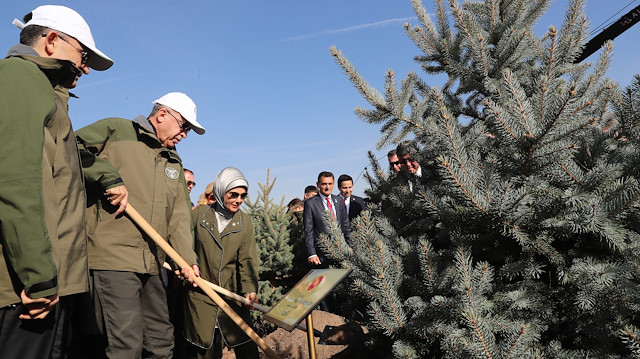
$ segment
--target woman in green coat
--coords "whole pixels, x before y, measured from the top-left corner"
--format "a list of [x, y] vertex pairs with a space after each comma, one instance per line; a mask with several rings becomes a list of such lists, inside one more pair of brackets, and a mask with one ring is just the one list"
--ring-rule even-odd
[[[252, 302], [257, 302], [258, 276], [259, 261], [253, 227], [249, 216], [239, 210], [248, 192], [248, 182], [238, 169], [228, 166], [217, 174], [214, 184], [215, 203], [198, 207], [193, 211], [192, 222], [195, 235], [195, 249], [200, 267], [201, 277], [226, 289], [244, 296]], [[258, 358], [257, 346], [209, 297], [199, 290], [189, 290], [186, 300], [184, 330], [185, 338], [192, 344], [190, 353], [198, 358], [221, 358], [224, 345], [234, 349], [237, 358]], [[250, 319], [249, 309], [230, 301], [228, 303], [247, 323]]]

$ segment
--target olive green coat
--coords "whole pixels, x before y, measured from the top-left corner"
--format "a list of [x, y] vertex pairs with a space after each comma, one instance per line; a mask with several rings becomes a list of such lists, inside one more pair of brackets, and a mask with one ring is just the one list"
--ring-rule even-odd
[[67, 114], [68, 89], [61, 85], [73, 75], [70, 61], [39, 57], [35, 51], [26, 45], [16, 45], [10, 52], [10, 58], [0, 60], [0, 107], [2, 114], [0, 125], [0, 232], [0, 307], [20, 302], [19, 294], [24, 289], [31, 298], [38, 298], [55, 294], [62, 296], [88, 291], [87, 240], [84, 225], [84, 209], [86, 201], [79, 156], [71, 123]]
[[[249, 216], [241, 211], [237, 211], [221, 235], [218, 230], [214, 206], [200, 206], [193, 210], [192, 221], [195, 237], [195, 249], [200, 266], [200, 273], [201, 277], [239, 295], [258, 291], [258, 276], [259, 260], [253, 227]], [[207, 349], [211, 348], [216, 324], [221, 329], [226, 346], [233, 347], [251, 340], [203, 291], [189, 290], [186, 295], [184, 310], [185, 321], [184, 334], [187, 340], [199, 347]], [[241, 306], [230, 300], [226, 301], [248, 324], [250, 319], [248, 308]]]
[[191, 265], [196, 264], [191, 227], [191, 208], [181, 160], [175, 150], [162, 147], [151, 124], [143, 115], [133, 119], [113, 118], [104, 119], [80, 129], [76, 133], [79, 148], [95, 155], [82, 163], [87, 185], [88, 204], [87, 213], [87, 234], [89, 238], [89, 267], [93, 270], [106, 270], [125, 271], [155, 275], [159, 273], [167, 255], [140, 229], [126, 215], [115, 215], [115, 209], [104, 196], [104, 190], [124, 183], [129, 193], [129, 202], [152, 227]]

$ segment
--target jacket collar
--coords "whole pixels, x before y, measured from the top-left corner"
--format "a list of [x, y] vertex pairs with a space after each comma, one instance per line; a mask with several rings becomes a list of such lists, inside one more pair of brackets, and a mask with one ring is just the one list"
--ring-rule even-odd
[[25, 55], [35, 56], [39, 56], [39, 55], [32, 47], [22, 44], [16, 44], [10, 48], [6, 56], [7, 57]]
[[333, 202], [335, 202], [333, 197], [331, 193], [329, 196], [325, 196], [320, 193], [318, 193], [318, 197], [321, 198], [321, 201], [324, 202], [326, 201], [326, 198], [328, 198]]
[[34, 63], [38, 66], [41, 71], [45, 74], [50, 81], [53, 87], [60, 86], [68, 89], [74, 81], [76, 76], [82, 73], [82, 71], [76, 67], [74, 63], [70, 61], [47, 57], [41, 57], [32, 47], [22, 44], [17, 44], [10, 48], [6, 57], [19, 57]]
[[131, 120], [139, 125], [148, 132], [153, 134], [153, 137], [157, 137], [155, 135], [155, 131], [153, 127], [149, 121], [145, 116], [141, 115], [138, 116]]
[[166, 153], [167, 157], [177, 162], [181, 163], [181, 159], [175, 150], [176, 149], [171, 149], [162, 147], [156, 135], [155, 130], [153, 126], [145, 116], [140, 115], [131, 120], [136, 124], [137, 131], [139, 135], [146, 137], [157, 146], [162, 149], [162, 153]]
[[209, 205], [207, 209], [199, 219], [199, 225], [203, 227], [208, 230], [213, 237], [217, 240], [229, 234], [241, 231], [243, 227], [242, 217], [237, 211], [233, 216], [231, 220], [221, 234], [217, 225], [216, 212], [213, 205]]
[[242, 216], [238, 214], [240, 212], [236, 212], [231, 220], [221, 235], [222, 237], [228, 234], [238, 232], [242, 230], [243, 226], [241, 218]]

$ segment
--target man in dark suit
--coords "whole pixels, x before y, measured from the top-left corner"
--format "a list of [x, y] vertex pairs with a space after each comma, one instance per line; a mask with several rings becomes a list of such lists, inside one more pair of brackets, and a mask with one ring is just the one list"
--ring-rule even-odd
[[363, 198], [353, 195], [352, 196], [353, 188], [353, 181], [352, 177], [346, 174], [341, 174], [338, 179], [338, 188], [340, 193], [340, 197], [344, 203], [347, 210], [348, 216], [350, 222], [356, 217], [366, 208]]
[[331, 194], [334, 187], [334, 177], [331, 172], [323, 171], [318, 176], [317, 186], [319, 191], [319, 194], [306, 200], [304, 206], [303, 219], [308, 262], [312, 268], [328, 268], [329, 262], [318, 245], [321, 233], [327, 233], [324, 218], [325, 213], [329, 211], [329, 217], [337, 221], [347, 243], [351, 246], [351, 238], [350, 240], [351, 228], [350, 223], [344, 202], [340, 197]]
[[429, 168], [422, 167], [416, 158], [419, 152], [419, 149], [416, 143], [411, 141], [406, 141], [398, 144], [396, 152], [401, 165], [401, 169], [400, 173], [401, 177], [405, 179], [411, 193], [415, 195], [417, 186], [426, 184], [428, 180], [432, 180], [436, 177], [436, 173]]

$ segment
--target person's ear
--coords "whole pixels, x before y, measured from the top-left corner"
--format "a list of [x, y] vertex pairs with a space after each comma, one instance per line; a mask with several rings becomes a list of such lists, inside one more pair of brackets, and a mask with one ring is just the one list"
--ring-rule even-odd
[[53, 55], [55, 53], [58, 42], [57, 40], [58, 38], [57, 32], [50, 30], [44, 37], [43, 44], [46, 55], [49, 56]]
[[168, 111], [164, 108], [160, 108], [157, 113], [156, 120], [159, 124], [160, 123], [164, 122], [168, 115]]

